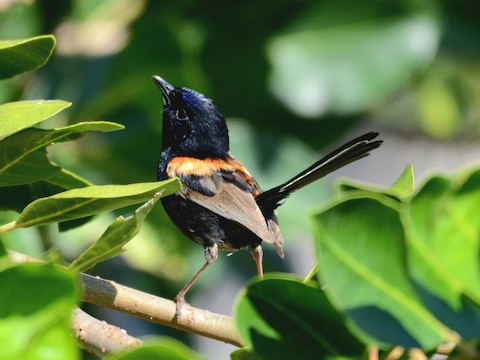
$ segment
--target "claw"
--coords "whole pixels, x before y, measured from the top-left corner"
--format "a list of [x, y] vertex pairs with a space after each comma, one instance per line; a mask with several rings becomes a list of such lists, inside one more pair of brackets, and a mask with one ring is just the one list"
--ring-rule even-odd
[[174, 298], [174, 300], [176, 304], [176, 308], [175, 315], [177, 322], [179, 321], [182, 311], [183, 306], [186, 304], [185, 298], [183, 295], [179, 294]]
[[176, 310], [175, 315], [178, 323], [178, 321], [181, 315], [182, 307], [186, 304], [185, 297], [186, 294], [193, 284], [198, 278], [212, 262], [216, 260], [218, 252], [217, 245], [215, 244], [210, 247], [206, 247], [205, 250], [206, 262], [201, 268], [185, 286], [176, 296], [174, 300], [176, 304]]

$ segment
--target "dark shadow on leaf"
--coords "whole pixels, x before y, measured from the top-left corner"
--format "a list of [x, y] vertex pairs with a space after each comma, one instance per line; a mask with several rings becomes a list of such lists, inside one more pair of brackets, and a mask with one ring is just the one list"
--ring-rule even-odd
[[352, 309], [346, 311], [347, 315], [365, 332], [376, 339], [381, 342], [397, 345], [407, 348], [421, 347], [419, 343], [408, 333], [399, 321], [387, 312], [377, 307], [371, 306]]
[[441, 299], [437, 297], [419, 284], [415, 284], [415, 285], [420, 296], [425, 305], [434, 316], [448, 327], [457, 332], [466, 340], [477, 339], [480, 335], [480, 307], [468, 297], [464, 295], [461, 295], [461, 307], [457, 310], [453, 309], [445, 302]]
[[320, 358], [326, 356], [345, 356], [352, 357], [359, 356], [363, 353], [364, 347], [350, 332], [346, 327], [344, 318], [331, 305], [325, 295], [320, 289], [297, 282], [271, 279], [254, 284], [248, 291], [248, 298], [254, 308], [275, 334], [271, 335], [261, 334], [255, 329], [250, 329], [251, 336], [255, 352], [264, 357], [280, 359], [307, 359]]

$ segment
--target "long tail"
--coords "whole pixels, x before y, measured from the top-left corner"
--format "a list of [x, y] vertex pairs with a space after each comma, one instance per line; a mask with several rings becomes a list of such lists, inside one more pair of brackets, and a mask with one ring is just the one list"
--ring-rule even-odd
[[379, 147], [383, 141], [381, 140], [371, 141], [378, 136], [378, 132], [370, 132], [350, 141], [327, 155], [288, 181], [263, 193], [259, 194], [256, 198], [257, 203], [264, 212], [275, 209], [280, 205], [280, 201], [289, 196], [292, 192], [309, 184], [346, 165], [369, 155], [370, 151]]

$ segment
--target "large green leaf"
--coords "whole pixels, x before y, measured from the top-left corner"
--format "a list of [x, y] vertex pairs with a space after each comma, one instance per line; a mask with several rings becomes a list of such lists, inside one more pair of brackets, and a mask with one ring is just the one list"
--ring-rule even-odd
[[425, 10], [403, 16], [386, 16], [380, 21], [372, 15], [381, 13], [382, 4], [378, 0], [362, 4], [362, 11], [351, 11], [345, 15], [345, 8], [358, 7], [357, 3], [353, 1], [348, 3], [331, 0], [317, 3], [282, 35], [274, 38], [269, 42], [267, 54], [272, 67], [270, 89], [280, 100], [294, 112], [302, 116], [317, 117], [325, 113], [334, 113], [344, 115], [368, 110], [384, 101], [410, 78], [414, 71], [430, 62], [438, 46], [440, 28], [433, 13]]
[[0, 79], [8, 78], [29, 71], [34, 70], [44, 65], [49, 58], [55, 46], [55, 38], [51, 35], [45, 35], [32, 38], [20, 40], [0, 41]]
[[[76, 188], [80, 188], [92, 185], [89, 181], [80, 177], [80, 176], [62, 168], [62, 170], [58, 173], [53, 176], [46, 179], [45, 180], [47, 187], [51, 187], [56, 190], [57, 189], [61, 189], [53, 193], [47, 194], [50, 195], [64, 190], [68, 190]], [[58, 225], [59, 231], [66, 231], [75, 228], [84, 224], [91, 220], [93, 218], [90, 216], [84, 218], [76, 219], [64, 222], [60, 222]], [[42, 195], [35, 198], [44, 197], [48, 195]], [[28, 202], [31, 202], [35, 199], [33, 199]]]
[[320, 279], [334, 305], [346, 313], [358, 331], [368, 342], [403, 346], [407, 348], [416, 347], [431, 349], [447, 338], [447, 330], [423, 305], [408, 275], [406, 264], [404, 233], [397, 209], [399, 204], [386, 196], [358, 192], [340, 198], [333, 206], [314, 216], [317, 239], [317, 251]]
[[113, 185], [91, 186], [66, 191], [46, 198], [42, 198], [35, 201], [27, 206], [20, 215], [16, 223], [16, 227], [24, 227], [35, 226], [81, 218], [116, 209], [140, 203], [149, 200], [158, 192], [162, 192], [161, 196], [167, 196], [173, 194], [181, 189], [181, 182], [177, 179], [172, 179], [160, 182], [146, 183], [141, 183], [126, 185]]
[[70, 264], [69, 268], [79, 272], [83, 272], [94, 266], [98, 263], [118, 255], [122, 252], [122, 247], [135, 236], [137, 235], [146, 217], [160, 197], [161, 193], [157, 193], [154, 197], [136, 210], [134, 214], [126, 218], [122, 216], [118, 217], [107, 229], [101, 237]]
[[414, 181], [413, 166], [410, 164], [405, 167], [403, 172], [391, 187], [383, 190], [375, 187], [369, 184], [360, 183], [350, 180], [341, 179], [335, 183], [336, 191], [339, 194], [350, 191], [359, 190], [384, 194], [400, 200], [408, 200], [413, 195], [414, 187]]
[[50, 178], [45, 179], [45, 182], [52, 185], [65, 190], [84, 187], [92, 185], [89, 181], [70, 171], [62, 168], [62, 170], [53, 176], [49, 177]]
[[402, 219], [405, 226], [409, 246], [408, 263], [412, 276], [421, 289], [424, 297], [439, 318], [455, 330], [465, 336], [474, 336], [480, 326], [480, 264], [478, 258], [480, 250], [480, 219], [477, 212], [480, 207], [480, 170], [471, 173], [452, 180], [441, 176], [432, 176], [414, 197], [410, 205], [404, 209]]
[[45, 197], [50, 196], [62, 191], [83, 187], [91, 185], [88, 181], [69, 171], [62, 168], [61, 171], [43, 181], [26, 185], [4, 187], [0, 187], [0, 210], [5, 211], [11, 210], [20, 213], [28, 204], [41, 197]]
[[106, 357], [106, 360], [142, 360], [146, 359], [153, 360], [199, 360], [203, 358], [182, 343], [174, 339], [166, 338], [158, 338], [156, 339], [151, 339], [143, 345], [135, 348], [116, 352]]
[[22, 264], [8, 267], [0, 270], [0, 344], [0, 359], [67, 359], [71, 360], [79, 358], [79, 351], [71, 332], [70, 320], [72, 308], [78, 300], [79, 289], [74, 276], [68, 272], [57, 268], [50, 264]]
[[3, 104], [0, 105], [0, 137], [6, 136], [45, 120], [53, 116], [72, 104], [69, 102], [58, 100], [38, 100], [36, 101], [20, 101]]
[[345, 325], [343, 317], [332, 307], [322, 291], [316, 286], [303, 283], [300, 279], [287, 275], [269, 275], [260, 281], [255, 281], [249, 285], [237, 303], [236, 310], [236, 320], [241, 337], [246, 343], [248, 348], [252, 350], [262, 358], [281, 359], [316, 359], [339, 356], [348, 357], [360, 357], [364, 349], [363, 345], [353, 337]]
[[0, 186], [7, 186], [20, 185], [35, 182], [52, 176], [60, 172], [61, 168], [51, 163], [47, 156], [47, 152], [46, 148], [53, 143], [59, 142], [68, 141], [78, 138], [88, 132], [97, 131], [101, 131], [105, 132], [123, 129], [123, 125], [107, 122], [85, 122], [57, 129], [45, 130], [33, 128], [29, 128], [14, 134], [0, 141], [0, 177]]

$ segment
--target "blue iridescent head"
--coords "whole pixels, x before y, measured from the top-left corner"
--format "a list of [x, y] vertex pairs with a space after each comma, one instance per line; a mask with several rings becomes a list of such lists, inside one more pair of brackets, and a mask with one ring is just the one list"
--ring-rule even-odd
[[205, 158], [209, 157], [218, 158], [223, 158], [227, 156], [229, 149], [229, 143], [228, 130], [223, 116], [210, 99], [195, 91], [187, 88], [178, 88], [170, 84], [158, 76], [153, 76], [153, 80], [158, 87], [162, 90], [163, 96], [163, 149], [170, 148], [174, 156], [190, 156], [200, 158]]

